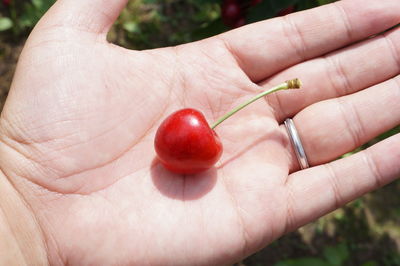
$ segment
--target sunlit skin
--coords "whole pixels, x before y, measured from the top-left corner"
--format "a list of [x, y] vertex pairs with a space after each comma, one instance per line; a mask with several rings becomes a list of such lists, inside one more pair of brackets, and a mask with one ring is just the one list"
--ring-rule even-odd
[[[20, 204], [5, 206], [10, 195], [0, 194], [0, 222], [18, 226], [22, 231], [27, 220], [15, 215], [17, 210], [36, 221], [28, 232], [36, 232], [51, 265], [227, 265], [251, 254], [279, 237], [400, 176], [400, 136], [396, 135], [366, 150], [341, 160], [336, 158], [400, 123], [399, 76], [400, 28], [367, 40], [399, 22], [400, 6], [397, 0], [346, 0], [315, 9], [253, 24], [201, 41], [174, 47], [142, 51], [128, 50], [106, 42], [106, 34], [125, 4], [124, 0], [105, 1], [101, 0], [82, 1], [58, 0], [31, 34], [21, 55], [10, 93], [0, 119], [0, 189], [18, 190]], [[305, 85], [301, 90], [278, 92], [245, 108], [215, 129], [224, 147], [224, 152], [216, 166], [190, 178], [168, 172], [157, 160], [153, 145], [157, 128], [168, 115], [183, 108], [201, 110], [207, 121], [213, 121], [253, 95], [292, 77], [300, 77]], [[283, 124], [286, 117], [293, 117], [312, 168], [300, 171]], [[30, 250], [40, 246], [26, 246]]]

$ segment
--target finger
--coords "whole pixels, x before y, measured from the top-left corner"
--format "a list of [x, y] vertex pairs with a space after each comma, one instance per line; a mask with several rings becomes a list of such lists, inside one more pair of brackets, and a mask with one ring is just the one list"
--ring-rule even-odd
[[[310, 165], [318, 165], [335, 159], [339, 156], [351, 151], [382, 133], [383, 133], [400, 124], [400, 76], [375, 86], [348, 96], [323, 101], [310, 106], [299, 113], [293, 119], [300, 137]], [[292, 153], [291, 158], [292, 166], [292, 170], [298, 168], [295, 155]]]
[[105, 37], [110, 28], [115, 21], [126, 4], [129, 0], [115, 0], [111, 1], [105, 0], [84, 0], [80, 1], [68, 0], [58, 0], [41, 21], [38, 26], [41, 27], [64, 27], [78, 29], [78, 30], [96, 34], [101, 34]]
[[400, 6], [397, 0], [378, 1], [372, 0], [354, 0], [350, 1], [341, 1], [328, 5], [283, 17], [252, 24], [224, 34], [218, 37], [233, 55], [244, 71], [254, 82], [258, 82], [281, 70], [300, 62], [326, 53], [385, 30], [399, 23]]
[[290, 231], [319, 217], [347, 203], [368, 192], [378, 188], [400, 177], [400, 133], [372, 146], [368, 149], [334, 162], [316, 167], [311, 168], [291, 174], [287, 182], [288, 200], [288, 206], [287, 231]]
[[315, 59], [299, 64], [280, 73], [266, 82], [263, 87], [268, 88], [271, 84], [293, 77], [299, 77], [303, 82], [304, 88], [298, 91], [284, 92], [270, 95], [267, 99], [269, 104], [273, 109], [277, 120], [281, 123], [286, 117], [291, 117], [307, 106], [319, 101], [337, 97], [356, 92], [384, 81], [393, 77], [400, 73], [400, 44], [400, 27], [389, 33], [337, 51], [320, 58]]

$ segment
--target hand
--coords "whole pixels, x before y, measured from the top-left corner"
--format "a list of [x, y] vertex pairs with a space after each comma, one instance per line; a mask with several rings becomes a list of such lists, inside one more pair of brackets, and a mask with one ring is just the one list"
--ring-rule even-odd
[[[246, 26], [206, 40], [175, 47], [143, 51], [130, 51], [106, 42], [106, 33], [127, 1], [77, 1], [59, 0], [35, 28], [22, 53], [8, 100], [2, 113], [0, 155], [1, 169], [29, 205], [46, 243], [50, 263], [78, 265], [216, 265], [232, 263], [252, 253], [284, 234], [331, 211], [365, 193], [392, 181], [400, 175], [400, 138], [399, 134], [345, 159], [329, 162], [400, 123], [400, 28], [366, 39], [399, 23], [400, 7], [397, 0], [378, 1], [350, 0]], [[210, 123], [230, 109], [258, 92], [294, 77], [302, 78], [304, 89], [280, 92], [246, 108], [216, 128], [224, 146], [223, 157], [215, 168], [196, 176], [177, 176], [163, 169], [155, 158], [153, 147], [154, 134], [161, 121], [173, 111], [185, 107], [195, 108], [203, 112]], [[282, 122], [286, 117], [293, 117], [312, 168], [300, 171]]]

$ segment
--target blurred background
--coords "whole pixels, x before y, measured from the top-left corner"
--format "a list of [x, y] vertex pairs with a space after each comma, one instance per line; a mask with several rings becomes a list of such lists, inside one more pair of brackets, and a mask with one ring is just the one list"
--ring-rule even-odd
[[[262, 266], [266, 265], [283, 266], [339, 266], [343, 265], [370, 266], [400, 266], [400, 179], [378, 191], [369, 194], [326, 216], [283, 237], [257, 253], [236, 264], [238, 266]], [[108, 35], [109, 41], [131, 49], [147, 49], [180, 44], [201, 39], [250, 23], [330, 3], [334, 0], [167, 0], [131, 0]], [[0, 0], [0, 111], [1, 111], [11, 83], [17, 60], [25, 41], [33, 27], [55, 0]], [[366, 148], [389, 136], [400, 132], [400, 125], [373, 140], [345, 156]]]

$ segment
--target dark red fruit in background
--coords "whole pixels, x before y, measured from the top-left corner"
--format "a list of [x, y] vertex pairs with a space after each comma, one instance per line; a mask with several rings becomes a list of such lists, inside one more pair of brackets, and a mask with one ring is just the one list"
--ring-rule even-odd
[[161, 163], [170, 171], [181, 174], [194, 174], [211, 168], [219, 159], [222, 153], [222, 145], [217, 135], [210, 127], [202, 113], [194, 109], [187, 108], [177, 111], [166, 118], [159, 127], [156, 134], [154, 143], [156, 152]]
[[254, 6], [262, 2], [262, 0], [251, 0], [250, 5], [253, 6]]
[[235, 23], [239, 20], [243, 18], [243, 13], [240, 4], [237, 0], [224, 0], [222, 3], [221, 10], [221, 14], [223, 22], [228, 26], [233, 27]]
[[233, 28], [237, 28], [242, 26], [246, 24], [245, 18], [243, 17], [241, 18], [235, 22], [232, 26]]
[[7, 6], [9, 6], [12, 0], [3, 0], [3, 4]]
[[295, 7], [294, 6], [290, 6], [282, 10], [277, 13], [277, 16], [284, 16], [294, 12], [295, 11]]

